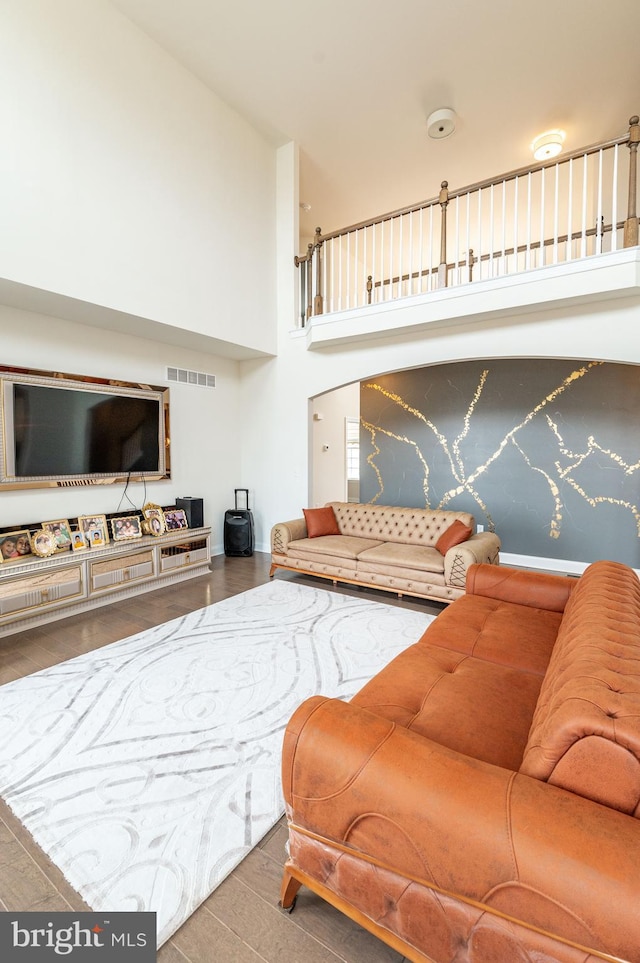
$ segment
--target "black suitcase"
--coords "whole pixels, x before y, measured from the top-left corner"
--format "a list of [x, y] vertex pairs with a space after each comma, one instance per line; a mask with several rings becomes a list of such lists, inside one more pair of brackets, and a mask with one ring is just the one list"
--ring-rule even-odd
[[[248, 557], [253, 555], [254, 547], [254, 533], [253, 516], [248, 507], [249, 489], [235, 489], [235, 509], [225, 511], [224, 523], [224, 550], [226, 556], [239, 556]], [[238, 492], [244, 492], [246, 505], [243, 510], [238, 507]]]

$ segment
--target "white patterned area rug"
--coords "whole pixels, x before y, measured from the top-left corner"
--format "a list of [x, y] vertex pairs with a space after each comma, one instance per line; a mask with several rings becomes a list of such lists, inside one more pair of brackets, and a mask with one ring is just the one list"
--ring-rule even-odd
[[159, 945], [165, 942], [285, 812], [279, 783], [283, 728], [298, 705], [314, 693], [348, 699], [391, 658], [417, 640], [433, 617], [420, 612], [277, 580], [168, 623], [0, 687], [0, 794], [91, 909], [99, 911], [156, 911]]

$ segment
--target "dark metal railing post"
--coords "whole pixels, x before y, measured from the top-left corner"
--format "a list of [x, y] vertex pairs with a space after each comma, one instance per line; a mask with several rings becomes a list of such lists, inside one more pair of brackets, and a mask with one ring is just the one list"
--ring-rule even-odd
[[373, 286], [372, 275], [368, 275], [367, 280], [366, 286], [367, 298], [367, 304], [371, 305], [372, 299], [372, 292]]
[[322, 315], [323, 311], [322, 276], [322, 248], [323, 242], [321, 234], [321, 228], [317, 227], [315, 231], [315, 238], [313, 246], [315, 257], [316, 275], [315, 296], [313, 300], [313, 312], [314, 316]]
[[636, 204], [637, 194], [637, 154], [640, 141], [640, 118], [635, 115], [630, 118], [628, 147], [630, 151], [629, 162], [629, 181], [628, 216], [624, 226], [624, 239], [623, 246], [627, 248], [638, 244], [639, 236]]
[[447, 257], [446, 250], [447, 244], [446, 221], [446, 211], [448, 203], [448, 183], [446, 180], [441, 183], [441, 188], [438, 201], [441, 207], [441, 237], [440, 260], [438, 271], [438, 287], [446, 287], [448, 282], [447, 273]]
[[313, 313], [313, 283], [312, 266], [313, 244], [310, 242], [307, 249], [306, 266], [306, 290], [307, 304], [306, 315], [307, 319], [311, 318]]

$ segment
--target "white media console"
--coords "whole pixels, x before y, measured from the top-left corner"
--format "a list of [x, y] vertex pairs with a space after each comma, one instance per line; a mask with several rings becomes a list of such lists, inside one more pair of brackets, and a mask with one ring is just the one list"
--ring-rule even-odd
[[210, 528], [203, 527], [170, 532], [157, 537], [147, 536], [135, 539], [112, 542], [100, 548], [89, 548], [77, 552], [65, 551], [46, 558], [31, 556], [23, 560], [10, 560], [0, 564], [0, 637], [55, 620], [129, 596], [133, 596], [210, 572]]

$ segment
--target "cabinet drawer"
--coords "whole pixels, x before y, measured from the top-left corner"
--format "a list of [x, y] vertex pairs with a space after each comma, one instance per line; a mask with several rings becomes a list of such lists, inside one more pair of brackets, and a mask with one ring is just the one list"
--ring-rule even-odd
[[149, 549], [125, 557], [93, 562], [91, 564], [91, 591], [98, 592], [112, 589], [127, 583], [154, 576], [153, 550]]
[[53, 572], [28, 575], [22, 576], [0, 584], [0, 616], [19, 613], [52, 605], [61, 600], [69, 600], [82, 597], [84, 592], [81, 564]]
[[178, 568], [202, 563], [204, 561], [208, 561], [209, 555], [207, 540], [203, 539], [175, 546], [169, 546], [161, 550], [161, 571], [167, 571]]

